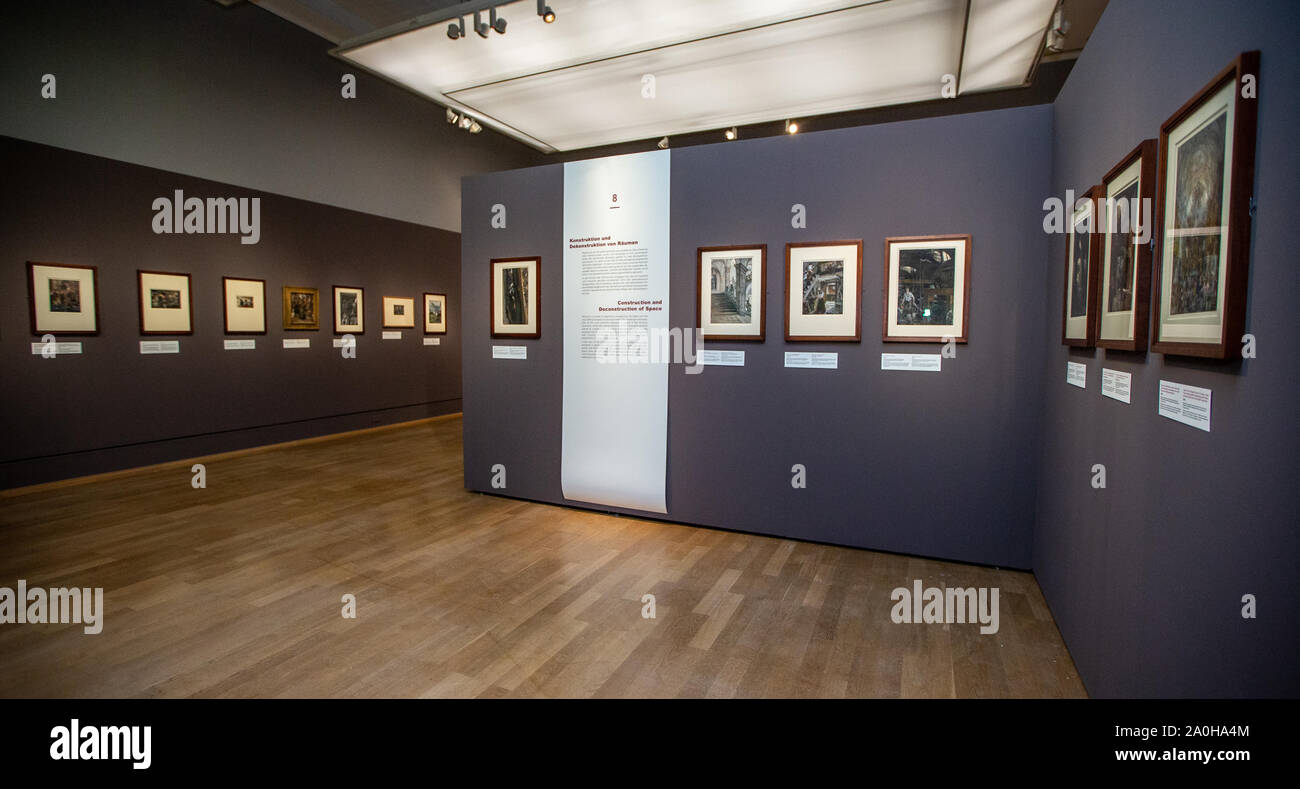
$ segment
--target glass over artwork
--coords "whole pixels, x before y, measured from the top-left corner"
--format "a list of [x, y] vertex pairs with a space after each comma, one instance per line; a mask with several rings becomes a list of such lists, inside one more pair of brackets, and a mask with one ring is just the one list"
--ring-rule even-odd
[[731, 258], [714, 258], [711, 263], [710, 276], [711, 299], [710, 322], [717, 324], [751, 324], [755, 316], [753, 306], [753, 259], [749, 257]]
[[358, 322], [358, 294], [354, 292], [345, 292], [339, 292], [339, 323], [346, 326], [355, 326]]
[[1072, 236], [1072, 252], [1070, 314], [1071, 318], [1084, 317], [1087, 313], [1087, 294], [1089, 279], [1090, 252], [1088, 219], [1076, 223]]
[[1219, 276], [1222, 235], [1226, 124], [1227, 116], [1225, 110], [1178, 145], [1173, 224], [1173, 253], [1169, 314], [1176, 315], [1211, 312], [1218, 309]]
[[[1108, 283], [1106, 298], [1106, 309], [1110, 312], [1123, 312], [1133, 310], [1133, 272], [1135, 261], [1133, 239], [1133, 216], [1115, 216], [1107, 230], [1110, 236], [1109, 245], [1110, 255], [1106, 262]], [[1135, 181], [1116, 195], [1115, 200], [1118, 205], [1127, 206], [1136, 205], [1139, 194], [1139, 182]]]
[[931, 248], [907, 248], [899, 250], [898, 284], [897, 293], [897, 325], [948, 325], [954, 322], [954, 287], [956, 271], [956, 247], [936, 247]]
[[803, 288], [802, 311], [803, 315], [838, 315], [843, 313], [844, 263], [842, 259], [829, 261], [805, 261], [803, 265]]
[[49, 312], [56, 312], [77, 313], [81, 311], [81, 284], [79, 280], [50, 278], [48, 282], [49, 288]]
[[507, 325], [515, 325], [520, 326], [528, 324], [529, 282], [528, 267], [507, 267], [502, 270], [503, 287], [502, 298], [502, 322]]

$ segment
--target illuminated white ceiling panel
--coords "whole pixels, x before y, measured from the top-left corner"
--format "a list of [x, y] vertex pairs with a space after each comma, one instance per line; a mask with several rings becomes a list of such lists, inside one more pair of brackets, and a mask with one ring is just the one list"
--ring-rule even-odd
[[1042, 50], [1044, 34], [1058, 0], [971, 0], [970, 16], [960, 84], [963, 92], [992, 90], [1023, 83]]

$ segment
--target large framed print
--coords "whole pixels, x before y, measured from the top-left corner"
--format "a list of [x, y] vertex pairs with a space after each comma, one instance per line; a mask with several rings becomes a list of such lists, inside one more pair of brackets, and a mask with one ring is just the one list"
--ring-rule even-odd
[[1120, 161], [1103, 179], [1103, 197], [1099, 209], [1104, 222], [1100, 257], [1101, 269], [1097, 346], [1109, 349], [1145, 352], [1148, 340], [1152, 246], [1148, 242], [1154, 232], [1154, 207], [1157, 140], [1145, 140]]
[[357, 335], [364, 334], [364, 291], [362, 287], [344, 286], [333, 286], [334, 333], [339, 334], [352, 334]]
[[1151, 349], [1161, 353], [1224, 359], [1239, 357], [1244, 329], [1250, 246], [1250, 207], [1254, 176], [1259, 52], [1243, 53], [1162, 125], [1160, 139], [1161, 158], [1159, 167], [1161, 244], [1154, 294], [1155, 325]]
[[32, 334], [37, 335], [98, 335], [99, 309], [96, 266], [34, 262], [29, 261], [27, 266], [29, 302]]
[[191, 278], [189, 274], [169, 272], [138, 270], [140, 329], [141, 335], [192, 335], [192, 307]]
[[1098, 310], [1096, 304], [1099, 281], [1100, 231], [1098, 216], [1098, 200], [1103, 188], [1098, 185], [1091, 188], [1077, 200], [1071, 215], [1067, 235], [1062, 326], [1063, 345], [1090, 347], [1095, 346]]
[[491, 260], [491, 337], [496, 338], [510, 338], [523, 339], [540, 337], [540, 257], [522, 258], [497, 258]]
[[766, 245], [750, 245], [700, 247], [697, 251], [697, 324], [703, 340], [744, 341], [763, 341], [765, 337], [766, 309]]
[[282, 325], [284, 330], [318, 330], [320, 306], [318, 289], [308, 287], [284, 286], [282, 290]]
[[786, 248], [785, 287], [785, 340], [790, 341], [856, 342], [861, 340], [861, 285], [862, 243], [861, 239], [846, 241], [787, 243]]
[[254, 334], [266, 334], [265, 280], [260, 279], [223, 277], [223, 298], [224, 332], [229, 335]]
[[425, 334], [443, 334], [447, 333], [446, 294], [425, 292], [423, 296], [423, 306], [424, 330]]
[[969, 234], [886, 238], [882, 329], [885, 342], [967, 342], [971, 268], [972, 238]]
[[385, 296], [382, 301], [383, 309], [383, 328], [413, 328], [415, 324], [415, 313], [414, 308], [415, 302], [413, 298], [390, 297]]

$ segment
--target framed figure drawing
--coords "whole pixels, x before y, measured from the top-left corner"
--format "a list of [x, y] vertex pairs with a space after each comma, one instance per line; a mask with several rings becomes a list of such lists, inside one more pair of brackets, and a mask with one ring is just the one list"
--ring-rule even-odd
[[861, 312], [860, 308], [862, 245], [861, 239], [849, 241], [787, 243], [786, 248], [785, 289], [785, 340], [790, 341], [861, 341]]
[[316, 288], [284, 286], [282, 290], [283, 310], [282, 314], [283, 330], [319, 330], [319, 293]]
[[36, 335], [98, 335], [98, 303], [97, 268], [93, 266], [34, 262], [28, 262], [29, 301], [32, 333]]
[[1062, 325], [1063, 345], [1090, 347], [1095, 346], [1097, 321], [1096, 298], [1100, 267], [1097, 263], [1100, 246], [1100, 236], [1097, 215], [1098, 199], [1102, 190], [1102, 186], [1094, 186], [1080, 197], [1073, 208], [1067, 233], [1064, 299]]
[[1100, 255], [1101, 275], [1096, 346], [1109, 349], [1146, 352], [1148, 337], [1151, 268], [1151, 240], [1155, 225], [1154, 206], [1157, 143], [1154, 139], [1144, 141], [1120, 161], [1103, 179], [1103, 198], [1098, 207], [1102, 218]]
[[972, 242], [969, 234], [887, 238], [885, 242], [884, 292], [882, 321], [883, 340], [887, 342], [947, 342], [949, 338], [960, 343], [967, 342], [967, 330]]
[[191, 278], [189, 274], [138, 270], [140, 329], [141, 335], [192, 335], [192, 311]]
[[333, 286], [334, 333], [338, 334], [364, 334], [364, 288], [348, 286]]
[[1247, 52], [1235, 60], [1161, 126], [1159, 171], [1162, 238], [1154, 294], [1155, 324], [1152, 347], [1156, 352], [1222, 359], [1235, 358], [1240, 354], [1247, 294], [1257, 110], [1256, 90], [1244, 91], [1244, 85], [1257, 86], [1259, 75], [1259, 52]]
[[410, 298], [389, 297], [385, 296], [382, 301], [383, 307], [383, 328], [413, 328], [415, 324], [414, 299]]
[[763, 341], [765, 337], [766, 299], [766, 245], [700, 247], [697, 251], [697, 324], [704, 340], [749, 341]]
[[491, 260], [491, 337], [496, 338], [510, 338], [523, 339], [540, 337], [540, 258], [499, 258]]
[[424, 334], [445, 334], [447, 330], [446, 301], [446, 295], [438, 293], [423, 293]]
[[223, 277], [223, 297], [224, 331], [228, 335], [251, 334], [266, 334], [265, 280], [258, 279]]

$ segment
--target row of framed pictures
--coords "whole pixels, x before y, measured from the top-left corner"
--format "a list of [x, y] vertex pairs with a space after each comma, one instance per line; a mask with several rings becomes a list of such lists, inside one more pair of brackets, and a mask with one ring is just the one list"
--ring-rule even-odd
[[1068, 233], [1062, 318], [1062, 342], [1067, 345], [1144, 352], [1148, 348], [1159, 353], [1225, 359], [1239, 355], [1244, 327], [1247, 293], [1260, 53], [1250, 51], [1241, 55], [1161, 125], [1160, 138], [1143, 141], [1107, 173], [1100, 185], [1089, 188], [1073, 210]]
[[[32, 333], [38, 335], [98, 335], [99, 308], [97, 266], [28, 262], [28, 272]], [[193, 333], [191, 275], [184, 273], [137, 270], [141, 335], [187, 335]], [[225, 334], [252, 335], [266, 333], [267, 312], [265, 279], [222, 277]], [[286, 330], [319, 330], [320, 296], [317, 288], [286, 286], [282, 290], [282, 327]], [[360, 334], [365, 332], [364, 293], [363, 287], [333, 286], [334, 333]], [[382, 301], [384, 329], [414, 328], [416, 324], [416, 299], [384, 296]], [[446, 334], [446, 294], [424, 292], [422, 315], [425, 334]]]

